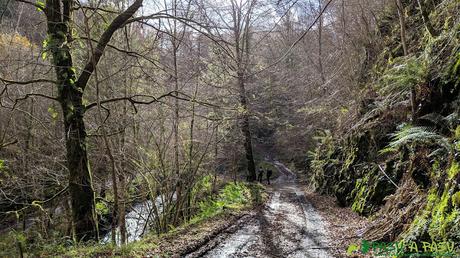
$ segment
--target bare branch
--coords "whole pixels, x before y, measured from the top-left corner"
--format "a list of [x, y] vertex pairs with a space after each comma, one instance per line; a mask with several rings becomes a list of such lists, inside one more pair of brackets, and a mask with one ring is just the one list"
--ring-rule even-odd
[[15, 139], [11, 141], [6, 143], [1, 143], [0, 145], [0, 149], [1, 149], [8, 146], [13, 145], [19, 142], [17, 141], [19, 140]]
[[37, 79], [26, 81], [18, 81], [8, 80], [0, 77], [0, 81], [7, 85], [15, 85], [13, 84], [20, 85], [24, 85], [36, 83], [51, 83], [56, 84], [57, 82], [52, 80], [46, 79]]
[[33, 2], [25, 0], [16, 0], [14, 1], [25, 3], [33, 6], [42, 11], [44, 11], [45, 10], [43, 6]]
[[12, 109], [16, 109], [15, 108], [20, 101], [28, 99], [30, 97], [40, 97], [56, 101], [60, 101], [58, 99], [47, 95], [36, 93], [30, 93], [20, 98], [15, 99], [14, 105], [13, 105]]
[[[175, 91], [171, 91], [158, 97], [156, 97], [149, 95], [138, 94], [136, 95], [125, 97], [121, 97], [104, 100], [102, 100], [98, 103], [103, 104], [121, 101], [127, 101], [131, 103], [137, 113], [136, 105], [147, 105], [155, 103], [166, 97], [172, 97], [181, 100], [189, 102], [194, 102], [202, 105], [211, 107], [220, 108], [220, 106], [205, 102], [196, 100], [184, 93]], [[86, 111], [98, 105], [99, 104], [95, 102], [86, 106]], [[141, 100], [138, 98], [145, 98], [149, 100]], [[181, 95], [184, 97], [177, 96]]]
[[[121, 101], [127, 101], [131, 103], [134, 106], [137, 104], [144, 105], [148, 105], [157, 102], [161, 99], [168, 96], [176, 97], [173, 94], [176, 92], [174, 91], [167, 93], [158, 97], [156, 97], [149, 95], [144, 95], [140, 94], [126, 97], [121, 97], [104, 100], [101, 100], [99, 103], [102, 104]], [[99, 105], [97, 103], [92, 103], [86, 106], [86, 110], [88, 110]], [[149, 98], [149, 100], [140, 100], [135, 98]], [[189, 99], [181, 98], [182, 99], [188, 101], [189, 101]], [[137, 113], [137, 109], [134, 107], [134, 108]]]
[[124, 26], [127, 20], [142, 6], [143, 0], [136, 0], [128, 9], [116, 17], [102, 35], [96, 47], [92, 56], [87, 64], [86, 64], [82, 73], [79, 77], [76, 84], [82, 89], [84, 90], [88, 82], [104, 51], [116, 30]]

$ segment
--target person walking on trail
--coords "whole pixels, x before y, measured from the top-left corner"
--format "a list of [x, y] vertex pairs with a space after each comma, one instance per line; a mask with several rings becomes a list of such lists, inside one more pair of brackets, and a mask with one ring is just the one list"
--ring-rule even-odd
[[262, 183], [264, 170], [263, 169], [262, 167], [259, 167], [258, 176], [258, 180], [261, 184]]
[[272, 175], [272, 170], [271, 169], [267, 169], [267, 182], [270, 186], [270, 178]]

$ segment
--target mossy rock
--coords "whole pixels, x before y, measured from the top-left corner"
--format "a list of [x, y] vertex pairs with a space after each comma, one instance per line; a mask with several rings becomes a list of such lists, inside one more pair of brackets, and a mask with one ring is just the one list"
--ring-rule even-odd
[[[439, 183], [432, 186], [428, 193], [425, 207], [416, 216], [409, 228], [402, 236], [404, 239], [422, 241], [449, 241], [460, 242], [460, 193], [458, 185], [454, 178], [441, 177]], [[457, 166], [455, 162], [446, 170], [451, 170]], [[439, 187], [439, 185], [443, 185], [443, 187]]]
[[385, 197], [395, 192], [396, 188], [391, 182], [379, 172], [377, 167], [369, 165], [362, 168], [369, 171], [363, 178], [357, 179], [355, 187], [351, 194], [350, 198], [353, 198], [352, 205], [352, 210], [356, 212], [361, 215], [369, 215], [377, 210], [384, 202]]

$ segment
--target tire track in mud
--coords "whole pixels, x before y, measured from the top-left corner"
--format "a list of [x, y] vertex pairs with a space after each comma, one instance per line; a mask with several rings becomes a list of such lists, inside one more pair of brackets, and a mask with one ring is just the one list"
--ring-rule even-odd
[[326, 232], [324, 222], [318, 213], [307, 200], [301, 187], [297, 185], [294, 174], [282, 164], [276, 161], [272, 163], [277, 167], [281, 174], [270, 188], [270, 198], [265, 206], [237, 223], [232, 229], [223, 233], [195, 252], [184, 257], [220, 257], [288, 257], [325, 258], [334, 257], [327, 251], [329, 242]]
[[282, 224], [278, 222], [280, 221], [275, 221], [275, 223], [270, 223], [267, 219], [266, 214], [262, 214], [268, 211], [265, 208], [264, 210], [259, 212], [258, 214], [258, 218], [262, 227], [261, 234], [262, 232], [262, 237], [264, 246], [263, 246], [265, 255], [266, 254], [270, 254], [270, 256], [275, 257], [282, 257], [283, 251], [277, 246], [275, 240], [274, 242], [275, 237], [274, 233], [281, 229]]

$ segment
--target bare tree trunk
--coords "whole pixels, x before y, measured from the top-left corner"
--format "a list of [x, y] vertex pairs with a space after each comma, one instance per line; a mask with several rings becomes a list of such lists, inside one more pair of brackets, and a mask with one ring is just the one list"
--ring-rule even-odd
[[213, 195], [216, 191], [217, 193], [217, 185], [218, 167], [218, 158], [219, 142], [219, 138], [218, 140], [219, 134], [219, 124], [216, 124], [215, 129], [215, 138], [214, 143], [215, 141], [214, 150], [214, 173], [212, 187], [211, 194]]
[[15, 28], [15, 32], [18, 32], [19, 24], [20, 26], [22, 16], [24, 9], [24, 3], [19, 3], [20, 7], [18, 8], [20, 9], [17, 20]]
[[126, 209], [125, 205], [126, 201], [126, 193], [125, 195], [126, 187], [125, 170], [124, 171], [125, 165], [124, 166], [125, 160], [125, 158], [123, 158], [122, 165], [119, 175], [118, 179], [119, 179], [120, 192], [119, 203], [119, 222], [118, 220], [120, 231], [120, 244], [123, 245], [127, 244], [127, 240], [126, 221]]
[[179, 151], [179, 131], [178, 133], [179, 127], [179, 108], [178, 91], [179, 89], [178, 80], [177, 51], [176, 41], [177, 40], [173, 39], [173, 53], [174, 65], [173, 63], [174, 69], [174, 89], [175, 93], [174, 93], [176, 97], [174, 101], [174, 136], [174, 170], [176, 174], [179, 181], [178, 186], [180, 189], [180, 184]]
[[104, 141], [105, 141], [107, 154], [109, 158], [111, 166], [111, 175], [112, 187], [114, 198], [114, 206], [112, 212], [111, 234], [111, 240], [114, 246], [115, 244], [116, 246], [116, 238], [117, 234], [116, 230], [118, 225], [119, 219], [119, 194], [115, 161], [106, 135], [105, 129], [103, 129]]
[[405, 16], [404, 7], [401, 1], [402, 0], [395, 0], [396, 2], [398, 13], [400, 25], [401, 45], [402, 43], [403, 51], [404, 55], [407, 56], [408, 54], [408, 50], [406, 40], [406, 27]]
[[[128, 198], [126, 192], [126, 178], [127, 160], [125, 152], [126, 138], [126, 133], [125, 128], [120, 128], [123, 132], [121, 135], [121, 145], [120, 143], [121, 148], [120, 152], [122, 156], [120, 172], [118, 177], [120, 185], [119, 212], [119, 216], [120, 238], [121, 244], [126, 244], [128, 239], [126, 227], [126, 202]], [[128, 111], [127, 102], [125, 102], [123, 108], [123, 127], [127, 124]], [[131, 79], [129, 83], [126, 80], [130, 75], [126, 73], [125, 80], [124, 97], [128, 97], [128, 92], [127, 85], [131, 85]]]
[[[396, 2], [398, 13], [400, 24], [401, 41], [403, 49], [404, 56], [406, 56], [409, 54], [407, 44], [406, 31], [406, 27], [405, 16], [404, 7], [401, 1], [402, 0], [395, 0]], [[412, 86], [411, 89], [410, 100], [411, 98], [411, 106], [412, 120], [414, 123], [417, 118], [416, 115], [417, 100], [416, 99], [416, 90], [415, 86]]]
[[240, 104], [243, 110], [243, 114], [241, 116], [241, 127], [244, 137], [244, 146], [246, 155], [248, 171], [248, 176], [247, 180], [250, 182], [256, 181], [256, 175], [254, 159], [253, 154], [252, 142], [252, 138], [250, 130], [249, 113], [248, 109], [246, 93], [244, 81], [244, 76], [240, 71], [238, 74], [238, 83], [240, 94]]
[[[174, 135], [174, 169], [176, 176], [176, 189], [177, 205], [177, 209], [174, 215], [173, 224], [178, 223], [181, 212], [180, 210], [182, 205], [183, 180], [180, 169], [179, 156], [179, 125], [180, 121], [179, 112], [179, 106], [178, 93], [179, 89], [178, 70], [178, 57], [177, 55], [179, 44], [177, 40], [177, 21], [174, 19], [172, 26], [172, 43], [173, 65], [173, 70], [174, 72], [173, 77], [174, 89], [176, 97], [174, 101], [174, 129], [173, 127]], [[172, 6], [173, 12], [174, 17], [178, 16], [177, 15], [177, 1], [173, 0]]]
[[324, 85], [326, 81], [323, 67], [322, 52], [322, 40], [323, 20], [323, 15], [321, 15], [321, 13], [323, 8], [322, 4], [322, 0], [318, 0], [319, 12], [320, 14], [318, 26], [318, 65], [322, 86], [326, 90]]
[[420, 10], [424, 23], [425, 27], [432, 37], [434, 37], [438, 36], [438, 33], [433, 26], [430, 20], [429, 16], [429, 12], [426, 4], [426, 0], [417, 0]]
[[235, 2], [232, 1], [233, 14], [234, 36], [235, 49], [236, 57], [237, 81], [239, 92], [239, 96], [242, 113], [240, 116], [241, 129], [244, 136], [244, 145], [247, 163], [248, 172], [247, 179], [250, 183], [256, 180], [256, 175], [252, 144], [252, 137], [250, 129], [249, 112], [245, 86], [245, 77], [248, 64], [249, 50], [249, 33], [250, 19], [253, 2], [251, 2], [251, 6], [246, 16], [246, 20], [244, 24], [242, 24], [242, 7]]
[[[198, 91], [198, 85], [195, 86], [195, 87], [192, 104], [190, 126], [190, 141], [189, 150], [188, 165], [189, 177], [192, 176], [192, 173], [194, 169], [193, 167], [194, 163], [193, 162], [194, 140], [195, 117], [195, 103]], [[189, 190], [187, 193], [187, 197], [185, 203], [184, 211], [185, 215], [185, 219], [191, 218], [190, 217], [190, 207], [191, 193], [192, 185], [189, 185]], [[187, 180], [190, 182], [191, 180], [192, 179]]]

